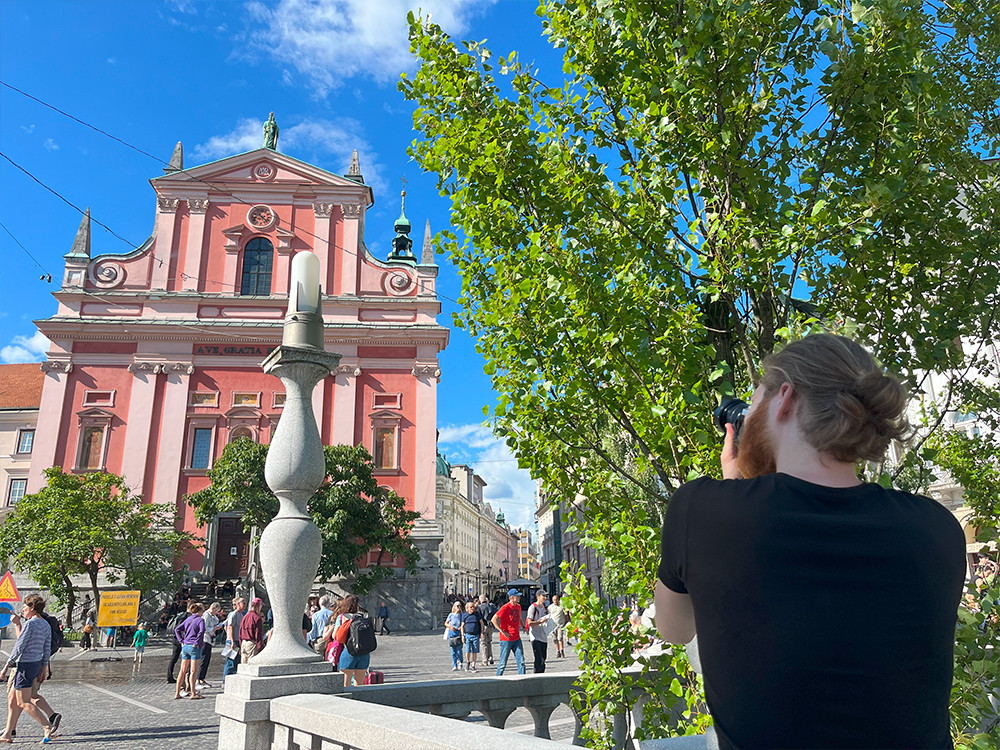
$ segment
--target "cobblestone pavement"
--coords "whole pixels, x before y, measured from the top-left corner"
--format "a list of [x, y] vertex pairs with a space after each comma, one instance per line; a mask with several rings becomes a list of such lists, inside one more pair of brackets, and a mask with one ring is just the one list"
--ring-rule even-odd
[[[119, 748], [130, 750], [162, 750], [165, 740], [177, 740], [185, 750], [216, 750], [219, 720], [214, 711], [215, 697], [222, 692], [219, 682], [223, 663], [216, 646], [207, 678], [212, 687], [204, 691], [207, 701], [173, 700], [173, 687], [166, 682], [166, 669], [172, 649], [165, 639], [152, 639], [146, 650], [142, 667], [133, 664], [132, 649], [118, 649], [122, 661], [107, 661], [116, 654], [104, 648], [94, 652], [65, 648], [52, 659], [54, 678], [43, 686], [42, 693], [55, 710], [63, 714], [59, 737], [52, 745], [67, 745], [81, 750]], [[379, 637], [379, 649], [373, 654], [372, 668], [385, 672], [386, 682], [463, 679], [495, 676], [495, 668], [484, 667], [474, 674], [451, 671], [450, 650], [439, 631]], [[572, 715], [567, 707], [560, 707], [553, 713], [550, 725], [553, 739], [569, 742], [573, 727]], [[42, 736], [41, 727], [23, 713], [18, 724], [15, 745], [37, 744]], [[526, 709], [519, 709], [510, 716], [506, 729], [532, 735], [532, 721]], [[566, 659], [548, 659], [547, 672], [578, 670], [580, 664], [569, 646]], [[512, 658], [505, 673], [517, 673]], [[468, 720], [485, 723], [485, 719], [477, 713]], [[499, 647], [494, 642], [494, 654], [499, 655]]]

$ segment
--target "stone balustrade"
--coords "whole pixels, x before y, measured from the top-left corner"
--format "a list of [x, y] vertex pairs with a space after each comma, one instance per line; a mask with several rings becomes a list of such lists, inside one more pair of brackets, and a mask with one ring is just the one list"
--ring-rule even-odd
[[[565, 672], [552, 674], [513, 676], [353, 687], [334, 694], [304, 694], [273, 698], [270, 702], [269, 719], [273, 726], [272, 750], [446, 750], [457, 749], [540, 750], [553, 747], [548, 723], [553, 712], [559, 705], [571, 705], [571, 694], [579, 672]], [[643, 742], [642, 750], [705, 750], [707, 742], [704, 736]], [[508, 718], [518, 707], [528, 710], [534, 722], [534, 737], [503, 731]], [[614, 717], [616, 746], [626, 747], [625, 717]], [[489, 726], [463, 720], [476, 711], [485, 717]], [[573, 744], [581, 745], [582, 718], [577, 716]]]

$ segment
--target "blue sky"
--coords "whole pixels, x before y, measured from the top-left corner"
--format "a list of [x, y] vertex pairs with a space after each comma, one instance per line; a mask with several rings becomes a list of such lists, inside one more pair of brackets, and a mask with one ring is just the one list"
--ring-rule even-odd
[[[235, 0], [87, 0], [3, 0], [0, 4], [0, 79], [166, 162], [178, 140], [184, 143], [186, 167], [260, 146], [262, 122], [273, 109], [281, 130], [279, 150], [334, 172], [345, 173], [352, 148], [359, 149], [363, 175], [375, 191], [375, 205], [368, 215], [366, 242], [382, 258], [388, 252], [404, 174], [407, 181], [407, 215], [413, 223], [418, 246], [426, 218], [436, 233], [448, 225], [448, 203], [435, 192], [433, 175], [422, 174], [405, 152], [412, 139], [412, 107], [395, 89], [400, 73], [414, 68], [406, 37], [406, 11], [421, 7], [455, 37], [483, 40], [499, 55], [515, 51], [558, 75], [559, 56], [544, 43], [534, 0], [273, 0], [264, 3]], [[0, 86], [0, 151], [78, 207], [90, 207], [93, 217], [135, 246], [151, 232], [155, 203], [148, 179], [162, 174], [163, 164], [14, 92]], [[41, 361], [46, 346], [31, 321], [55, 314], [54, 292], [81, 217], [78, 211], [0, 158], [0, 221], [28, 252], [0, 228], [0, 362]], [[516, 524], [532, 525], [532, 481], [482, 424], [482, 408], [496, 399], [472, 342], [464, 331], [453, 329], [450, 346], [442, 355], [438, 413], [442, 449], [453, 463], [471, 463], [487, 482], [486, 497]], [[130, 245], [94, 224], [92, 254], [126, 252]], [[455, 300], [459, 294], [460, 278], [441, 255], [440, 293]], [[449, 326], [457, 305], [444, 298], [440, 322]], [[51, 273], [51, 285], [38, 278]]]

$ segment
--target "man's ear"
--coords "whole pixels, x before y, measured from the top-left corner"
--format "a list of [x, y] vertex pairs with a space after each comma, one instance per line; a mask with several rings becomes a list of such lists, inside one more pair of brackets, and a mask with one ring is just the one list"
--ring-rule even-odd
[[797, 394], [793, 386], [787, 382], [783, 382], [774, 398], [776, 405], [776, 418], [779, 422], [791, 419], [794, 415], [797, 404]]

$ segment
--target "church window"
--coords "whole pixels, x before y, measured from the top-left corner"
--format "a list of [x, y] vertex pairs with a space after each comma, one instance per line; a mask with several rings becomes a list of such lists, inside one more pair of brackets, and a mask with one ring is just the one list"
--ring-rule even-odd
[[397, 467], [396, 456], [396, 429], [392, 427], [377, 427], [375, 430], [375, 443], [374, 447], [375, 457], [375, 467], [378, 469], [393, 469]]
[[209, 428], [194, 428], [192, 435], [192, 444], [189, 467], [192, 469], [209, 469], [211, 462], [213, 429]]
[[251, 428], [244, 426], [240, 426], [229, 430], [229, 442], [231, 443], [240, 438], [248, 438], [252, 440], [256, 440], [254, 434]]
[[84, 392], [83, 403], [84, 406], [114, 406], [115, 391], [104, 391], [88, 390]]
[[266, 296], [271, 294], [271, 282], [273, 259], [273, 245], [269, 240], [262, 238], [255, 238], [249, 241], [244, 250], [242, 271], [241, 290], [240, 294], [244, 296]]

